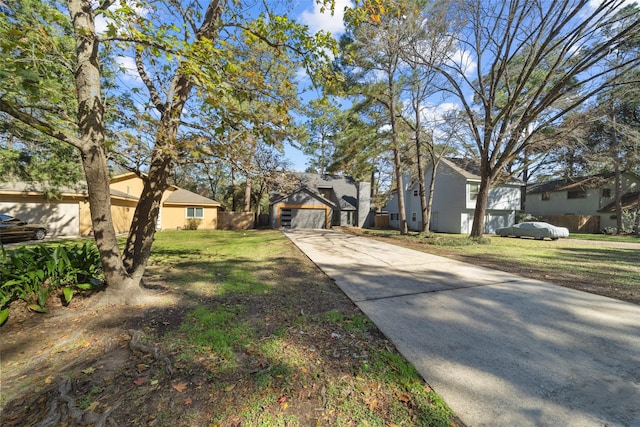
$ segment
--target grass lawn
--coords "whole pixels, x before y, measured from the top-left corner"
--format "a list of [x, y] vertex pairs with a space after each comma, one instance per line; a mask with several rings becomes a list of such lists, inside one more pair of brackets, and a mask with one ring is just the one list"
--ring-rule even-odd
[[447, 406], [349, 299], [278, 231], [169, 231], [157, 233], [145, 281], [156, 288], [154, 299], [142, 307], [94, 308], [91, 297], [74, 299], [69, 307], [51, 307], [50, 314], [14, 313], [0, 331], [1, 370], [3, 374], [0, 400], [3, 426], [35, 425], [45, 419], [54, 421], [48, 425], [77, 425], [76, 416], [94, 417], [93, 425], [108, 418], [114, 425], [177, 426], [460, 426]]
[[[475, 242], [466, 236], [439, 233], [427, 235], [415, 232], [403, 237], [394, 230], [351, 230], [360, 234], [434, 254], [444, 256], [565, 286], [640, 304], [640, 239], [634, 236], [572, 235], [572, 239], [560, 239], [556, 241], [509, 238], [491, 236], [485, 237], [481, 243]], [[590, 240], [594, 236], [599, 240]], [[639, 245], [627, 245], [634, 242]]]

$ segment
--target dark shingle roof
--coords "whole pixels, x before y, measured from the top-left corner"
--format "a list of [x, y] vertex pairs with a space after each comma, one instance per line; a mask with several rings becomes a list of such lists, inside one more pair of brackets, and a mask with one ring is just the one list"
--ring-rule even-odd
[[[481, 180], [480, 167], [478, 160], [470, 158], [456, 158], [448, 157], [440, 160], [446, 163], [455, 170], [466, 178], [470, 179]], [[505, 171], [500, 182], [504, 182], [512, 184], [522, 184], [522, 181], [513, 177]]]
[[602, 173], [600, 174], [581, 177], [564, 178], [531, 185], [528, 192], [533, 194], [537, 193], [579, 190], [583, 190], [600, 187], [609, 180], [614, 177], [614, 173]]
[[332, 175], [326, 174], [326, 175], [307, 173], [302, 173], [297, 176], [302, 185], [314, 190], [320, 188], [331, 188], [337, 197], [341, 210], [357, 210], [357, 187], [356, 182], [351, 176]]
[[[639, 192], [632, 192], [622, 195], [622, 209], [625, 210], [635, 208], [638, 206], [639, 200]], [[600, 212], [615, 212], [615, 201], [605, 206], [598, 211]]]

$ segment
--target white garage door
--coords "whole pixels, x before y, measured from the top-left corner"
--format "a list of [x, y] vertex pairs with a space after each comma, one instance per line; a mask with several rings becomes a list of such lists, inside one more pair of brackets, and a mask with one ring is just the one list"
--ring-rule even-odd
[[0, 202], [0, 213], [4, 213], [21, 219], [30, 223], [38, 223], [45, 224], [48, 229], [48, 236], [79, 236], [79, 205], [76, 203], [24, 203]]

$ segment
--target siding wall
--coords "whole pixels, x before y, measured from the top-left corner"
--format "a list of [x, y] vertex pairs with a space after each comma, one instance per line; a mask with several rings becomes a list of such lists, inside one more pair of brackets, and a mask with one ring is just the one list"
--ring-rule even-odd
[[[162, 208], [161, 229], [166, 230], [185, 229], [188, 221], [186, 214], [187, 206], [181, 205], [165, 205]], [[194, 206], [203, 207], [203, 217], [197, 229], [217, 229], [218, 225], [218, 207], [212, 207], [193, 205], [188, 206]]]

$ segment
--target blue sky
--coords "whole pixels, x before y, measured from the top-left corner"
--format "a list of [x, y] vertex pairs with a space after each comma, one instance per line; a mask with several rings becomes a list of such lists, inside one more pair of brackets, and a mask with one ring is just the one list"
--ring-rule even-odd
[[[317, 4], [312, 0], [306, 0], [300, 2], [298, 6], [294, 10], [292, 18], [308, 26], [311, 32], [315, 33], [321, 30], [329, 32], [336, 38], [344, 33], [343, 12], [345, 7], [352, 7], [353, 3], [348, 0], [336, 0], [333, 14], [328, 12], [322, 13], [321, 6]], [[285, 156], [293, 163], [293, 170], [302, 171], [306, 168], [307, 157], [299, 150], [287, 144], [285, 147]]]

